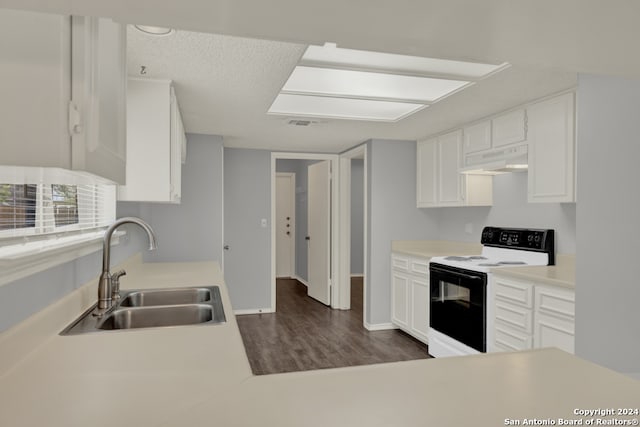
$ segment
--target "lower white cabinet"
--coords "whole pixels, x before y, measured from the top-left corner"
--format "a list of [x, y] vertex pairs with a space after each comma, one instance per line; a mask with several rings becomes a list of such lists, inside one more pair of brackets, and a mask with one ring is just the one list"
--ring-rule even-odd
[[492, 277], [492, 298], [490, 302], [491, 311], [488, 351], [514, 351], [548, 347], [557, 347], [570, 353], [574, 353], [575, 296], [572, 290], [531, 282], [502, 277], [495, 273]]
[[391, 261], [392, 268], [391, 273], [391, 318], [393, 324], [422, 342], [428, 343], [430, 290], [429, 285], [428, 259], [424, 258], [409, 257], [404, 255], [393, 253]]

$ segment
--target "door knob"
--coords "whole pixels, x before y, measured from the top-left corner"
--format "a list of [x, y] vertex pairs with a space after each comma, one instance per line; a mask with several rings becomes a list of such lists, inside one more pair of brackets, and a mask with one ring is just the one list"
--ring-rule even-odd
[[286, 217], [286, 220], [290, 220], [290, 217]]
[[288, 231], [287, 230], [286, 235], [290, 235], [290, 232]]
[[310, 240], [310, 236], [306, 236], [305, 239], [305, 240], [309, 241]]
[[225, 250], [229, 250], [230, 248], [230, 246], [228, 245], [224, 245], [223, 248]]

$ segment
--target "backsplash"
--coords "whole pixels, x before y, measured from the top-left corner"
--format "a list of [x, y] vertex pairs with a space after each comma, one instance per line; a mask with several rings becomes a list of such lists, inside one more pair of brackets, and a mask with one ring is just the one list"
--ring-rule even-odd
[[565, 254], [576, 254], [576, 203], [527, 203], [527, 172], [519, 172], [493, 176], [493, 197], [494, 205], [490, 207], [461, 207], [433, 209], [438, 211], [439, 239], [452, 241], [479, 242], [482, 228], [488, 226], [532, 228], [549, 228], [555, 230], [556, 253]]

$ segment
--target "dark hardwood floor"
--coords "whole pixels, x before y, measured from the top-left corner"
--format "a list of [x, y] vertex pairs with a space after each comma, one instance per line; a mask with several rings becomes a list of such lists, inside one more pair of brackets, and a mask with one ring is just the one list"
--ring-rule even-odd
[[429, 358], [427, 346], [399, 330], [367, 331], [362, 324], [363, 297], [362, 292], [362, 279], [354, 278], [352, 282], [351, 310], [333, 310], [314, 300], [306, 295], [306, 287], [295, 279], [277, 279], [277, 308], [276, 313], [237, 316], [237, 321], [253, 373], [257, 375], [340, 367], [408, 360]]

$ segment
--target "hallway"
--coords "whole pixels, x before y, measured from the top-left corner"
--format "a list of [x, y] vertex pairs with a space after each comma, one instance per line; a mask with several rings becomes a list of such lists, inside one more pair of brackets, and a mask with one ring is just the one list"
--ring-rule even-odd
[[253, 373], [259, 375], [390, 362], [416, 359], [429, 358], [426, 345], [398, 330], [368, 331], [362, 326], [362, 278], [352, 278], [351, 310], [332, 310], [307, 296], [306, 287], [295, 279], [277, 279], [277, 313], [237, 316], [237, 321]]

